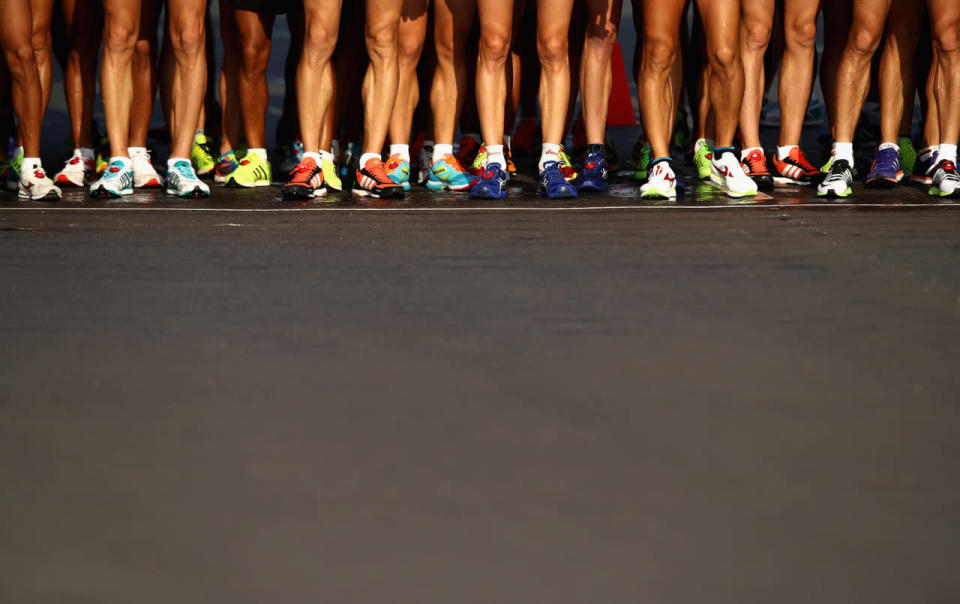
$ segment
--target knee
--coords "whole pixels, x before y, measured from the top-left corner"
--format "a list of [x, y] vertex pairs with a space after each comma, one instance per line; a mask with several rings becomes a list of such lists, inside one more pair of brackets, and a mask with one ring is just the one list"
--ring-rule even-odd
[[611, 55], [617, 40], [617, 29], [609, 24], [602, 24], [595, 26], [590, 26], [587, 31], [587, 35], [585, 45], [585, 53], [600, 55], [600, 59]]
[[792, 48], [813, 49], [815, 46], [817, 30], [816, 21], [795, 21], [785, 25], [785, 36], [787, 46]]
[[668, 72], [672, 69], [677, 56], [678, 49], [676, 41], [669, 38], [655, 38], [648, 35], [644, 42], [642, 56], [642, 64], [645, 71]]
[[735, 44], [723, 44], [709, 50], [708, 54], [711, 67], [718, 72], [723, 73], [728, 73], [738, 68], [740, 59], [738, 49]]
[[398, 45], [398, 29], [396, 24], [383, 26], [383, 25], [376, 26], [368, 24], [366, 32], [366, 39], [368, 52], [372, 55], [388, 58], [395, 53]]
[[14, 41], [6, 50], [5, 55], [10, 73], [13, 78], [19, 79], [32, 69], [36, 71], [34, 50], [26, 36], [23, 39]]
[[[408, 62], [417, 62], [423, 50], [424, 41], [417, 36], [400, 36], [398, 39], [398, 54], [401, 59], [405, 59]], [[447, 40], [441, 41], [437, 40], [437, 50], [438, 54], [445, 53], [445, 56], [452, 56], [453, 50], [453, 40]]]
[[312, 58], [320, 58], [324, 57], [329, 58], [332, 54], [337, 43], [338, 35], [338, 29], [334, 26], [328, 24], [312, 23], [305, 33], [304, 42], [304, 56], [308, 56]]
[[266, 39], [262, 40], [244, 40], [241, 42], [240, 63], [241, 70], [247, 74], [255, 74], [266, 71], [270, 51], [269, 40]]
[[770, 24], [757, 21], [746, 23], [745, 41], [747, 47], [753, 50], [761, 51], [765, 50], [769, 42], [772, 32], [772, 28]]
[[538, 37], [537, 46], [539, 57], [542, 64], [549, 66], [561, 65], [568, 60], [568, 39], [566, 35], [547, 35]]
[[191, 56], [195, 56], [203, 52], [205, 48], [205, 33], [202, 16], [195, 19], [185, 19], [179, 22], [175, 28], [171, 23], [171, 41], [172, 47], [175, 53]]
[[132, 52], [137, 44], [137, 39], [138, 33], [137, 28], [133, 27], [126, 23], [108, 22], [104, 31], [104, 49], [108, 52], [118, 54]]
[[880, 32], [876, 32], [867, 27], [855, 25], [851, 31], [848, 41], [848, 49], [857, 54], [872, 57], [879, 46], [881, 37]]
[[52, 36], [49, 24], [44, 27], [42, 26], [37, 28], [32, 32], [31, 39], [32, 48], [35, 50], [41, 51], [50, 49], [52, 45]]
[[479, 46], [480, 58], [486, 62], [500, 63], [505, 62], [510, 50], [510, 36], [502, 32], [484, 32], [481, 37]]
[[938, 28], [934, 35], [934, 43], [940, 56], [952, 58], [957, 57], [960, 52], [960, 23], [946, 27]]
[[148, 61], [150, 60], [151, 50], [151, 44], [149, 40], [143, 39], [139, 39], [134, 42], [133, 50], [136, 55]]

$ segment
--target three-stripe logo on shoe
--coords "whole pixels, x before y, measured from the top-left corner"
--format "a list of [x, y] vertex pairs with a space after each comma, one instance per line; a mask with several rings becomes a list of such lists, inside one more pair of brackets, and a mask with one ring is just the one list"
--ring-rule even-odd
[[793, 179], [799, 179], [803, 174], [802, 169], [798, 167], [791, 164], [784, 164], [781, 174], [786, 177]]
[[257, 180], [267, 180], [268, 176], [266, 170], [262, 165], [258, 165], [254, 171], [254, 175]]

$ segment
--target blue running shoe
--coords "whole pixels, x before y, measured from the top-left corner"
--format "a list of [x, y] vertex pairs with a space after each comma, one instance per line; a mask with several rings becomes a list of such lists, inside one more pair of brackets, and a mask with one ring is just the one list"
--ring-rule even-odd
[[481, 174], [481, 180], [476, 183], [470, 190], [469, 197], [475, 199], [503, 199], [507, 197], [507, 192], [505, 186], [508, 178], [498, 163], [489, 163], [486, 167], [485, 171]]
[[541, 197], [549, 199], [573, 199], [577, 197], [577, 190], [575, 186], [567, 182], [560, 170], [560, 166], [558, 162], [554, 161], [549, 161], [544, 164], [544, 169], [539, 173], [538, 193]]
[[389, 178], [395, 183], [400, 185], [407, 191], [411, 190], [411, 185], [409, 181], [410, 171], [410, 163], [397, 153], [389, 156], [385, 164], [385, 169]]
[[464, 170], [457, 157], [451, 154], [445, 154], [443, 158], [433, 164], [430, 170], [426, 188], [435, 191], [449, 190], [454, 191], [469, 191], [476, 181], [476, 177]]
[[937, 152], [929, 148], [925, 148], [919, 153], [912, 173], [910, 177], [910, 183], [920, 185], [931, 185], [933, 178], [933, 174], [938, 163]]
[[886, 147], [878, 150], [866, 180], [866, 186], [873, 188], [891, 188], [902, 180], [903, 176], [900, 153], [896, 148], [890, 147]]
[[584, 160], [583, 168], [574, 183], [579, 191], [604, 192], [608, 189], [608, 166], [606, 158], [606, 151], [604, 145], [593, 144], [588, 146]]

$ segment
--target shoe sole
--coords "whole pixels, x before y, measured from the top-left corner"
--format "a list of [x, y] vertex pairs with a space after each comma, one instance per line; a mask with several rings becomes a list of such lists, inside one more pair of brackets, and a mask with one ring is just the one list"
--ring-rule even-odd
[[354, 188], [352, 191], [352, 195], [356, 197], [382, 199], [402, 199], [405, 197], [402, 187], [396, 187], [395, 192], [389, 188], [386, 194], [381, 194], [366, 190], [367, 189], [360, 189]]
[[185, 194], [180, 194], [175, 190], [167, 189], [166, 192], [168, 195], [172, 195], [182, 199], [206, 199], [210, 197], [210, 193], [205, 191], [199, 187], [195, 187], [193, 190]]
[[315, 191], [309, 187], [300, 185], [298, 186], [292, 186], [288, 185], [283, 187], [282, 192], [282, 196], [284, 200], [292, 201], [297, 200], [309, 200], [315, 198]]
[[273, 183], [267, 182], [258, 181], [252, 184], [245, 184], [239, 183], [234, 179], [228, 177], [224, 185], [231, 188], [249, 188], [264, 187], [269, 186]]
[[22, 192], [18, 191], [18, 199], [24, 201], [59, 201], [62, 197], [56, 191], [52, 190], [43, 196], [34, 198], [28, 194], [24, 195]]
[[64, 176], [58, 175], [54, 182], [57, 186], [64, 187], [77, 188], [81, 188], [85, 186], [86, 182], [78, 184], [69, 178]]
[[803, 181], [796, 179], [788, 177], [782, 176], [774, 176], [773, 180], [775, 184], [786, 185], [796, 185], [805, 186], [811, 184], [809, 181]]
[[899, 181], [889, 179], [885, 177], [878, 177], [873, 179], [866, 181], [865, 185], [870, 188], [875, 189], [892, 189]]
[[113, 192], [101, 187], [99, 189], [93, 190], [90, 192], [91, 197], [102, 199], [118, 199], [124, 196], [132, 195], [133, 191], [131, 190], [118, 193]]
[[425, 185], [428, 190], [435, 191], [449, 191], [458, 192], [467, 191], [473, 188], [471, 184], [453, 186], [439, 181], [434, 181], [428, 180]]

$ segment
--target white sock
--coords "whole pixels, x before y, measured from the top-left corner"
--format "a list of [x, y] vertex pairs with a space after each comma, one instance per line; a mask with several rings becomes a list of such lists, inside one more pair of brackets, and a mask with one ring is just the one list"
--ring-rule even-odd
[[184, 161], [190, 164], [190, 159], [181, 157], [170, 157], [167, 161], [167, 169], [169, 170], [173, 168], [174, 164], [180, 161]]
[[957, 160], [957, 144], [942, 143], [938, 145], [937, 154], [937, 159], [938, 163], [943, 160], [947, 160], [955, 164]]
[[145, 154], [147, 149], [144, 147], [133, 147], [128, 147], [128, 152], [130, 156]]
[[42, 169], [41, 160], [38, 158], [31, 158], [25, 157], [22, 159], [21, 170], [21, 178], [24, 173], [32, 172], [38, 169]]
[[362, 169], [366, 166], [367, 162], [372, 159], [376, 159], [382, 161], [382, 156], [378, 153], [363, 153], [360, 158], [359, 163], [360, 168]]
[[890, 148], [895, 149], [899, 154], [900, 148], [897, 143], [888, 142], [884, 142], [879, 145], [878, 150], [884, 150]]
[[248, 148], [248, 154], [255, 154], [259, 157], [264, 161], [268, 161], [268, 156], [267, 152], [265, 148]]
[[504, 150], [504, 145], [486, 145], [486, 150], [487, 154], [486, 163], [488, 165], [495, 163], [500, 165], [501, 169], [506, 170], [506, 160]]
[[924, 161], [929, 160], [932, 155], [938, 151], [938, 146], [935, 145], [924, 148], [918, 151], [918, 159]]
[[559, 162], [560, 160], [559, 154], [562, 148], [562, 146], [558, 144], [548, 143], [543, 143], [541, 157], [538, 166], [539, 171], [543, 171], [545, 163], [552, 161], [555, 162]]
[[322, 152], [304, 152], [303, 159], [312, 158], [318, 166], [322, 161]]
[[405, 161], [410, 162], [409, 144], [391, 144], [389, 148], [389, 153], [392, 157], [394, 155], [398, 155]]
[[854, 158], [853, 149], [853, 142], [834, 142], [832, 146], [834, 156], [834, 160], [846, 160], [849, 164], [853, 165]]
[[777, 157], [779, 161], [783, 161], [788, 158], [790, 153], [793, 149], [799, 147], [796, 145], [787, 145], [785, 146], [778, 146], [777, 151]]
[[432, 159], [433, 163], [440, 161], [447, 155], [453, 155], [453, 144], [435, 144], [433, 147], [433, 155]]
[[320, 160], [326, 160], [334, 164], [336, 161], [332, 151], [320, 150], [317, 155], [319, 156]]
[[741, 154], [740, 158], [743, 162], [749, 154], [758, 149], [762, 154], [763, 150], [761, 147], [751, 147], [747, 148], [741, 150]]

